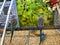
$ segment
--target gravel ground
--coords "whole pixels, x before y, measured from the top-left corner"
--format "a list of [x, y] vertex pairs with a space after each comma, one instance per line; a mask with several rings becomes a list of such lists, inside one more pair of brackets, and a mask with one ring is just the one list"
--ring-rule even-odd
[[[10, 32], [8, 32], [9, 34], [6, 34], [5, 42], [4, 45], [26, 45], [27, 36], [29, 31], [18, 31], [20, 32], [16, 31], [15, 30], [13, 38], [11, 43], [9, 43], [10, 40]], [[46, 35], [45, 40], [40, 44], [43, 45], [60, 45], [60, 34], [57, 33], [56, 30], [44, 30], [44, 32]], [[29, 45], [39, 45], [39, 39], [40, 41], [39, 36], [39, 31], [35, 32], [37, 33], [30, 33], [30, 36]], [[1, 37], [0, 36], [0, 38], [1, 38]]]

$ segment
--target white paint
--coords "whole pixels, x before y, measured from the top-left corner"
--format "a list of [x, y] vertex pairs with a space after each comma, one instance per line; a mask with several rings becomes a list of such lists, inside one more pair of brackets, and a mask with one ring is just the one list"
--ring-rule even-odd
[[42, 1], [45, 2], [45, 0]]
[[49, 11], [50, 10], [52, 13], [52, 9], [49, 7], [47, 7]]

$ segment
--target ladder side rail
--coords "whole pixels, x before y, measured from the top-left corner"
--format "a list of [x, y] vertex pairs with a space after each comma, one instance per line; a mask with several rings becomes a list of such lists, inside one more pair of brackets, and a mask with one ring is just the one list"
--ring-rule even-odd
[[0, 10], [0, 16], [2, 12], [5, 4], [6, 0], [4, 0]]

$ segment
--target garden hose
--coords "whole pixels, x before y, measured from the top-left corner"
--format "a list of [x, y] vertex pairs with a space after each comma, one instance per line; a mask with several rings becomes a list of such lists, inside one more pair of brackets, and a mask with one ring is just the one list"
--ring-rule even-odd
[[43, 26], [41, 25], [39, 26], [38, 27], [40, 31], [40, 41], [39, 45], [40, 45], [43, 40], [45, 39], [45, 34], [42, 32]]
[[40, 45], [43, 40], [45, 39], [45, 35], [42, 31], [44, 22], [44, 15], [42, 14], [38, 20], [38, 27], [40, 31], [40, 41], [39, 45]]
[[15, 18], [13, 17], [15, 16], [12, 16], [10, 25], [9, 25], [11, 33], [10, 43], [11, 43], [14, 32], [14, 31], [16, 27], [17, 22]]

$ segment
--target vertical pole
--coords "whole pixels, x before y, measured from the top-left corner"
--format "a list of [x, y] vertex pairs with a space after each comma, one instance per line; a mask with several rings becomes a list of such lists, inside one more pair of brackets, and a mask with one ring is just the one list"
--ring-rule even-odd
[[[55, 19], [56, 17], [55, 22], [56, 20], [59, 26], [60, 24], [60, 19], [59, 21], [60, 17], [60, 8], [58, 7], [60, 7], [57, 3], [56, 5], [57, 9], [54, 13], [56, 14], [53, 16], [56, 16]], [[60, 29], [56, 29], [56, 30], [60, 35]]]
[[26, 45], [30, 45], [29, 44], [30, 33], [31, 29], [28, 33], [28, 37], [27, 40]]

